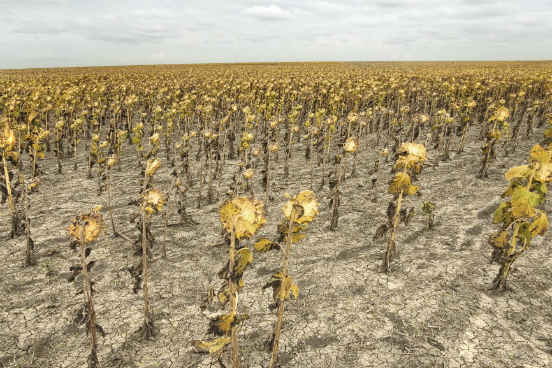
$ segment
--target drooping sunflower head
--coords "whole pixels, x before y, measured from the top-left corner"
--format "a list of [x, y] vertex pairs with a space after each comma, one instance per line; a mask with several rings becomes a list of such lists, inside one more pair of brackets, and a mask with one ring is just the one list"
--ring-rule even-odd
[[346, 141], [344, 145], [344, 150], [349, 153], [355, 153], [358, 147], [358, 141], [357, 139], [353, 137], [349, 137]]
[[13, 131], [6, 120], [6, 121], [2, 122], [4, 123], [4, 127], [0, 133], [0, 149], [5, 151], [8, 152], [12, 150], [14, 145], [15, 145], [16, 140], [15, 135]]
[[155, 189], [150, 189], [142, 196], [143, 201], [144, 209], [150, 215], [161, 211], [165, 202], [165, 197], [163, 193]]
[[238, 239], [249, 238], [254, 235], [259, 228], [266, 222], [263, 212], [263, 203], [258, 200], [254, 200], [244, 197], [238, 197], [227, 201], [223, 204], [219, 211], [221, 222], [227, 232], [231, 232], [233, 230]]
[[49, 131], [47, 130], [41, 129], [38, 134], [37, 139], [38, 137], [38, 141], [44, 141], [49, 135]]
[[358, 119], [358, 115], [356, 113], [352, 112], [348, 114], [347, 119], [350, 123], [355, 123]]
[[416, 118], [416, 122], [421, 123], [419, 124], [424, 124], [429, 121], [429, 116], [426, 114], [418, 114]]
[[494, 121], [503, 122], [510, 116], [510, 112], [508, 108], [502, 106], [497, 109], [496, 110], [489, 120], [490, 121]]
[[254, 137], [253, 133], [247, 132], [243, 134], [242, 140], [246, 142], [250, 142], [253, 141]]
[[107, 166], [108, 168], [112, 168], [116, 163], [117, 165], [118, 160], [118, 156], [116, 155], [111, 155], [107, 160]]
[[252, 178], [254, 174], [254, 170], [250, 168], [246, 170], [245, 170], [242, 175], [247, 179], [251, 179]]
[[73, 218], [71, 225], [69, 225], [68, 230], [69, 234], [73, 241], [82, 242], [84, 237], [84, 243], [87, 244], [97, 239], [102, 231], [103, 225], [103, 219], [101, 213], [95, 210], [91, 212], [92, 213], [77, 216]]
[[146, 172], [145, 172], [147, 176], [152, 177], [159, 168], [161, 165], [161, 163], [159, 159], [149, 159], [147, 163]]
[[291, 219], [294, 206], [298, 206], [302, 208], [302, 213], [298, 213], [296, 209], [294, 215], [296, 223], [308, 223], [313, 221], [315, 216], [318, 214], [318, 207], [319, 205], [313, 192], [309, 190], [304, 190], [299, 193], [295, 198], [292, 198], [285, 203], [282, 209], [285, 217], [289, 220]]
[[399, 156], [396, 162], [394, 167], [397, 169], [404, 168], [413, 168], [417, 170], [415, 171], [420, 171], [422, 165], [426, 159], [427, 155], [425, 147], [421, 144], [413, 143], [403, 143], [399, 148], [398, 152]]
[[427, 152], [426, 149], [423, 144], [413, 143], [404, 143], [400, 146], [399, 150], [399, 154], [406, 154], [414, 156], [418, 159], [417, 160], [422, 162], [426, 160], [427, 156]]

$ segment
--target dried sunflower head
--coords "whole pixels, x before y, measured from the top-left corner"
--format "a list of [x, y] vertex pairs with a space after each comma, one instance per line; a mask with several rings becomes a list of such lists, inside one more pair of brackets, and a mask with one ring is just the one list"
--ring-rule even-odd
[[14, 162], [18, 162], [20, 158], [20, 156], [19, 152], [15, 151], [12, 151], [7, 153], [7, 158], [12, 160]]
[[82, 236], [84, 232], [84, 243], [86, 244], [91, 242], [97, 239], [101, 232], [103, 227], [103, 221], [102, 216], [99, 211], [93, 210], [91, 213], [77, 216], [73, 218], [72, 223], [68, 228], [69, 234], [72, 240], [80, 242], [83, 241]]
[[8, 152], [12, 150], [16, 140], [14, 134], [7, 121], [4, 122], [5, 125], [2, 133], [0, 133], [0, 149], [4, 150]]
[[490, 121], [495, 121], [503, 122], [510, 116], [510, 112], [509, 109], [503, 106], [501, 106], [496, 110], [489, 120]]
[[161, 163], [159, 159], [155, 159], [155, 160], [150, 159], [147, 163], [146, 172], [145, 172], [147, 176], [152, 177], [159, 168], [161, 165]]
[[347, 119], [350, 123], [355, 123], [358, 119], [358, 115], [356, 113], [352, 112], [348, 114]]
[[126, 130], [122, 130], [120, 128], [117, 132], [117, 137], [119, 140], [123, 140], [127, 137], [128, 133]]
[[403, 143], [400, 147], [398, 153], [401, 155], [412, 155], [417, 160], [415, 161], [423, 162], [427, 159], [427, 154], [426, 149], [423, 144], [411, 143]]
[[161, 211], [163, 206], [165, 202], [165, 197], [163, 193], [155, 189], [150, 189], [142, 196], [143, 200], [144, 210], [149, 214], [157, 213]]
[[423, 164], [426, 159], [426, 151], [425, 147], [421, 144], [411, 143], [403, 143], [399, 149], [399, 157], [396, 162], [394, 166], [395, 169], [408, 168], [413, 168], [416, 172], [420, 172]]
[[471, 99], [466, 103], [466, 107], [470, 108], [474, 108], [477, 104], [473, 99]]
[[250, 168], [246, 170], [245, 170], [242, 175], [247, 179], [251, 179], [252, 178], [254, 174], [254, 170]]
[[149, 137], [149, 141], [151, 145], [158, 145], [160, 140], [160, 136], [159, 133], [154, 133], [153, 135]]
[[112, 168], [118, 161], [118, 156], [116, 155], [112, 155], [108, 158], [107, 162], [107, 166], [108, 168]]
[[40, 180], [39, 178], [35, 178], [27, 185], [27, 189], [29, 192], [33, 192], [38, 186], [40, 184]]
[[239, 197], [225, 202], [219, 211], [222, 224], [227, 232], [231, 232], [233, 229], [238, 239], [244, 238], [248, 238], [254, 235], [256, 232], [266, 221], [263, 214], [263, 203], [258, 200], [254, 200], [244, 197]]
[[429, 116], [426, 114], [419, 114], [416, 119], [420, 124], [424, 124], [429, 121]]
[[48, 137], [49, 133], [49, 131], [47, 130], [41, 129], [37, 137], [39, 141], [43, 141]]
[[352, 153], [356, 152], [356, 151], [358, 147], [358, 141], [357, 139], [353, 137], [349, 137], [345, 143], [344, 146], [344, 150], [347, 152]]
[[303, 210], [301, 214], [296, 212], [295, 217], [295, 222], [300, 223], [307, 223], [312, 222], [314, 218], [318, 212], [318, 207], [319, 205], [313, 192], [309, 190], [304, 190], [299, 193], [295, 198], [288, 200], [282, 209], [285, 217], [289, 220], [291, 217], [294, 206], [300, 206]]

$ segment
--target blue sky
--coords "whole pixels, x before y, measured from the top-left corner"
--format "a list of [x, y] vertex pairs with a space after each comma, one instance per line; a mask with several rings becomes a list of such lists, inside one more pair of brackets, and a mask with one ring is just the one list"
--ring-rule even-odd
[[130, 1], [36, 0], [0, 0], [0, 68], [142, 64], [265, 61], [375, 60], [519, 60], [552, 59], [552, 1], [507, 0], [503, 1], [453, 0], [446, 1], [428, 0], [334, 1], [300, 0], [264, 1], [234, 0], [201, 1], [141, 0]]

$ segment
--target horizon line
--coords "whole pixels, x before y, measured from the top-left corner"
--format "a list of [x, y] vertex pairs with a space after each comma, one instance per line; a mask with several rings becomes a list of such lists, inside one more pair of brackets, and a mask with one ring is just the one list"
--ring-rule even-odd
[[536, 62], [541, 63], [552, 62], [552, 59], [522, 59], [500, 60], [484, 59], [462, 60], [456, 60], [452, 59], [448, 60], [412, 59], [414, 60], [327, 60], [309, 61], [305, 60], [301, 61], [244, 61], [222, 62], [203, 62], [181, 63], [131, 64], [110, 64], [88, 65], [43, 66], [37, 66], [14, 68], [0, 68], [0, 72], [7, 71], [20, 71], [31, 70], [54, 69], [104, 68], [133, 67], [137, 67], [176, 66], [197, 66], [220, 65], [245, 65], [268, 64], [320, 64], [325, 63], [329, 64], [352, 63], [527, 63]]

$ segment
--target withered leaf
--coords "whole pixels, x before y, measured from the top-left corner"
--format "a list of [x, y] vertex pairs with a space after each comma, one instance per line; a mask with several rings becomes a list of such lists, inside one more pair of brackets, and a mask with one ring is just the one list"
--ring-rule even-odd
[[509, 202], [501, 202], [499, 206], [495, 211], [493, 215], [493, 223], [496, 224], [503, 222], [505, 224], [509, 224], [511, 220], [510, 211], [510, 206]]
[[261, 239], [255, 243], [254, 247], [256, 251], [264, 252], [276, 249], [280, 249], [280, 245], [266, 238]]
[[489, 241], [490, 245], [491, 245], [496, 248], [502, 248], [507, 244], [508, 240], [508, 233], [507, 231], [503, 231], [498, 234], [491, 237]]
[[253, 259], [253, 256], [249, 248], [245, 247], [237, 251], [236, 258], [236, 262], [234, 266], [234, 275], [240, 277], [238, 276], [242, 275], [245, 269], [248, 265], [252, 263]]
[[222, 350], [226, 345], [231, 343], [231, 337], [225, 337], [221, 337], [210, 340], [204, 340], [206, 341], [198, 340], [192, 340], [192, 345], [196, 348], [198, 352], [202, 353], [206, 353], [213, 354], [218, 352]]
[[512, 194], [511, 203], [512, 209], [511, 213], [514, 218], [520, 218], [525, 216], [530, 217], [534, 216], [534, 208], [539, 205], [541, 199], [539, 194], [531, 192], [525, 187], [518, 187], [513, 190]]
[[231, 331], [231, 329], [235, 319], [235, 315], [231, 313], [222, 315], [211, 321], [210, 322], [210, 332], [220, 336], [224, 335], [228, 335]]
[[549, 224], [546, 213], [541, 211], [539, 211], [539, 212], [536, 219], [529, 225], [529, 233], [530, 231], [532, 237], [543, 234], [547, 231]]
[[271, 280], [265, 285], [264, 285], [263, 289], [270, 287], [272, 287], [273, 291], [273, 298], [276, 303], [280, 300], [290, 300], [290, 293], [296, 299], [298, 298], [299, 290], [298, 285], [293, 281], [292, 277], [288, 276], [284, 277], [283, 272], [279, 272], [272, 275]]
[[291, 235], [290, 233], [291, 243], [296, 243], [300, 241], [306, 237], [306, 235], [301, 233], [292, 233]]

